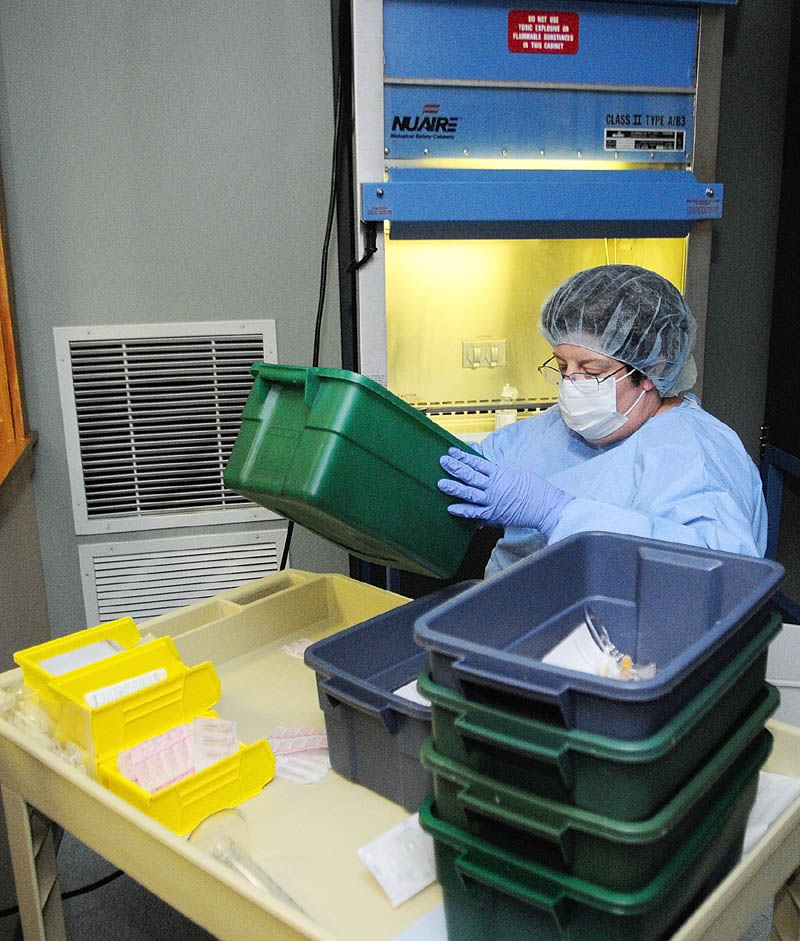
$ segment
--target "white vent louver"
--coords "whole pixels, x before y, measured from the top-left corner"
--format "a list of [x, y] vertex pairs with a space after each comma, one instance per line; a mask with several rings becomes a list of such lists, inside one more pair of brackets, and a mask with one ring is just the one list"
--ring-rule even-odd
[[150, 539], [80, 546], [79, 551], [87, 627], [128, 615], [139, 623], [262, 577], [278, 570], [286, 532], [280, 529], [230, 535]]
[[223, 487], [223, 473], [240, 425], [242, 411], [253, 382], [248, 368], [257, 360], [276, 361], [274, 321], [80, 328], [55, 328], [55, 337], [76, 533], [85, 534], [274, 518], [271, 514]]

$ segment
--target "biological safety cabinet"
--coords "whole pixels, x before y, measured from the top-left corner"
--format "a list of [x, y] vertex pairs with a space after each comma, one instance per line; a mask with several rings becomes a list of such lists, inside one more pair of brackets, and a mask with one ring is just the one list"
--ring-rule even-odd
[[701, 375], [712, 227], [723, 215], [723, 185], [714, 175], [725, 10], [736, 0], [605, 2], [594, 0], [560, 0], [528, 6], [493, 0], [334, 0], [340, 119], [340, 249], [345, 364], [377, 380], [466, 440], [494, 428], [500, 405], [507, 416], [541, 407], [556, 397], [535, 369], [551, 352], [534, 328], [542, 301], [567, 276], [586, 267], [612, 262], [637, 264], [657, 270], [684, 291], [700, 323], [696, 356]]

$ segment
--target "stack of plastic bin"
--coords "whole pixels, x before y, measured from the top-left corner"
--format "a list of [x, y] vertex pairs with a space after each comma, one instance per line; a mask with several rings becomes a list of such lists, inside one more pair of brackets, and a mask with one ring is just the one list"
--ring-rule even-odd
[[[737, 861], [760, 770], [772, 746], [765, 722], [779, 704], [778, 692], [765, 681], [768, 645], [781, 626], [769, 603], [784, 573], [775, 562], [620, 535], [588, 533], [566, 539], [423, 614], [415, 624], [415, 639], [427, 652], [428, 667], [418, 685], [432, 703], [432, 739], [423, 745], [421, 760], [433, 775], [433, 793], [420, 808], [420, 821], [433, 838], [449, 936], [464, 941], [494, 935], [518, 939], [657, 939], [666, 936]], [[614, 645], [638, 663], [656, 663], [656, 675], [644, 680], [619, 680], [547, 664], [541, 659], [583, 623], [587, 603], [604, 624]]]
[[240, 743], [235, 752], [150, 792], [121, 772], [117, 761], [119, 753], [202, 717], [217, 717], [212, 707], [220, 697], [221, 683], [212, 663], [205, 661], [189, 667], [183, 662], [172, 638], [166, 637], [145, 641], [131, 618], [122, 618], [15, 652], [15, 661], [21, 666], [25, 686], [35, 693], [44, 713], [49, 717], [53, 739], [75, 744], [84, 757], [86, 769], [98, 782], [177, 834], [186, 834], [211, 813], [237, 805], [258, 793], [274, 776], [275, 758], [265, 738], [249, 744]]

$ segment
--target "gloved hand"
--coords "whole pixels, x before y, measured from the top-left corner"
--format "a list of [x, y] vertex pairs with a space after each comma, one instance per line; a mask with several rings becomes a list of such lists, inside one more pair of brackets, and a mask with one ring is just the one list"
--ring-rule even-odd
[[565, 506], [573, 499], [572, 495], [554, 486], [534, 472], [506, 461], [495, 462], [464, 452], [457, 448], [450, 448], [447, 455], [441, 456], [440, 465], [455, 479], [443, 478], [437, 483], [440, 490], [463, 501], [449, 506], [448, 510], [452, 515], [483, 520], [493, 524], [537, 529], [548, 539], [556, 526]]

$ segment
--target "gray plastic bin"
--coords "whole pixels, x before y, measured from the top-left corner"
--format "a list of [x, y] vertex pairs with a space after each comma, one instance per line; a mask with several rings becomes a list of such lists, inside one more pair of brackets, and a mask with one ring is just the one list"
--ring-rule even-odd
[[[770, 600], [785, 574], [782, 566], [772, 561], [619, 534], [583, 533], [568, 538], [474, 586], [417, 618], [414, 637], [427, 651], [432, 682], [459, 692], [465, 698], [568, 728], [575, 728], [625, 739], [640, 739], [657, 731], [706, 685], [764, 626], [770, 614]], [[657, 674], [650, 680], [623, 682], [542, 663], [542, 658], [583, 621], [583, 607], [589, 602], [619, 649], [630, 653], [638, 663], [656, 662]]]
[[305, 663], [316, 671], [319, 703], [324, 713], [331, 767], [349, 780], [356, 782], [415, 812], [432, 787], [432, 777], [419, 760], [422, 743], [431, 733], [431, 706], [411, 701], [393, 691], [414, 680], [425, 666], [426, 654], [414, 641], [413, 628], [417, 617], [459, 594], [475, 582], [463, 582], [430, 594], [349, 628], [308, 647], [304, 653]]

